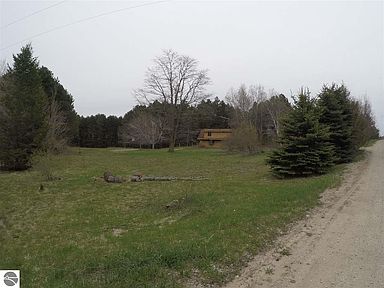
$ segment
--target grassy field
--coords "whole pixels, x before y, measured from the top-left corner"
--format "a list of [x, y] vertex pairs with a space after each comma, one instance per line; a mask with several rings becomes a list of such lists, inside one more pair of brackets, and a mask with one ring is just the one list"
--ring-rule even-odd
[[[68, 154], [56, 157], [51, 166], [61, 180], [45, 182], [38, 170], [0, 174], [0, 269], [21, 269], [23, 287], [178, 287], [193, 279], [199, 279], [205, 283], [220, 284], [232, 277], [249, 257], [268, 246], [287, 224], [304, 215], [306, 211], [318, 203], [319, 194], [326, 188], [337, 184], [341, 177], [341, 167], [337, 167], [328, 175], [303, 179], [279, 180], [271, 176], [265, 163], [265, 155], [249, 156], [229, 154], [216, 150], [182, 149], [171, 154], [164, 150], [150, 151], [135, 151], [120, 149], [84, 149], [74, 148]], [[126, 177], [139, 170], [147, 175], [172, 176], [204, 176], [209, 179], [202, 181], [185, 181], [108, 184], [98, 178], [107, 169], [115, 174]], [[166, 209], [166, 205], [172, 202], [178, 204]], [[40, 183], [45, 187], [39, 191]]]

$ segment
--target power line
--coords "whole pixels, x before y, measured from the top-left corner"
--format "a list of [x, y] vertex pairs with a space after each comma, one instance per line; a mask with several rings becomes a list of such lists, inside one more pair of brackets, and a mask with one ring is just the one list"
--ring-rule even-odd
[[128, 10], [146, 6], [154, 5], [162, 3], [172, 1], [170, 0], [164, 0], [162, 1], [156, 1], [137, 5], [119, 9], [107, 12], [102, 13], [92, 16], [85, 18], [69, 23], [59, 26], [53, 28], [39, 33], [14, 43], [4, 47], [1, 47], [0, 50], [1, 51], [22, 43], [29, 40], [36, 38], [48, 33], [74, 25], [101, 17]]
[[18, 19], [11, 22], [5, 25], [0, 27], [0, 30], [2, 30], [10, 26], [23, 20], [31, 17], [35, 15], [51, 8], [59, 5], [69, 0], [64, 0], [62, 1], [61, 1], [46, 7], [31, 13]]

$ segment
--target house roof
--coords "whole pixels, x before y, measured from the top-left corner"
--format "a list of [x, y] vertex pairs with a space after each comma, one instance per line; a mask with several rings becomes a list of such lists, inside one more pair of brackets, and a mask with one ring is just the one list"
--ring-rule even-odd
[[222, 133], [232, 133], [232, 129], [220, 129], [210, 128], [208, 129], [201, 129], [201, 132], [205, 133], [206, 132]]
[[[208, 140], [206, 141], [213, 140], [222, 140], [227, 139], [228, 136], [224, 134], [228, 134], [232, 133], [232, 130], [230, 129], [201, 129], [201, 130], [197, 139], [198, 140]], [[209, 136], [203, 134], [208, 133], [208, 132], [215, 133], [214, 137], [213, 135]]]

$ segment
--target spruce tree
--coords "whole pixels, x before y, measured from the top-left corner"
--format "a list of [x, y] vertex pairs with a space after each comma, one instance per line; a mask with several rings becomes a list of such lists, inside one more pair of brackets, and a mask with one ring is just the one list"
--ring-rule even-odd
[[11, 170], [23, 170], [29, 168], [32, 154], [39, 148], [45, 136], [47, 127], [45, 112], [47, 99], [42, 87], [42, 83], [39, 73], [39, 61], [33, 56], [31, 44], [22, 48], [20, 53], [13, 57], [14, 62], [13, 67], [8, 70], [7, 74], [3, 76], [7, 79], [9, 84], [3, 92], [0, 101], [1, 108], [0, 119], [0, 163], [2, 167]]
[[298, 97], [294, 99], [294, 104], [293, 108], [282, 121], [280, 140], [281, 147], [273, 152], [267, 161], [270, 166], [274, 174], [281, 177], [306, 176], [325, 173], [333, 164], [334, 158], [333, 146], [329, 141], [329, 136], [328, 127], [319, 122], [319, 112], [316, 106], [315, 100], [311, 99], [308, 91], [301, 91]]
[[329, 86], [324, 85], [318, 100], [321, 113], [320, 118], [320, 122], [330, 127], [330, 141], [335, 145], [336, 163], [345, 163], [351, 161], [357, 149], [353, 143], [353, 139], [352, 135], [353, 129], [353, 114], [351, 101], [349, 97], [350, 93], [344, 85], [339, 85], [333, 84]]

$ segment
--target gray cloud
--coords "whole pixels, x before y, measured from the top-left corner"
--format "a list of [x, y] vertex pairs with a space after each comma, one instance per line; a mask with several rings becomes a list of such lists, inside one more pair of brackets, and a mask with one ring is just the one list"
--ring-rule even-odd
[[[202, 68], [208, 68], [212, 83], [208, 90], [222, 99], [230, 87], [235, 87], [241, 84], [263, 84], [267, 89], [273, 88], [287, 95], [294, 93], [302, 86], [309, 87], [314, 95], [319, 91], [323, 83], [344, 82], [356, 97], [366, 97], [370, 99], [382, 134], [384, 130], [384, 52], [383, 2], [322, 2], [262, 2], [258, 1], [248, 2], [198, 2], [170, 1], [124, 11], [80, 23], [42, 35], [31, 40], [36, 54], [42, 64], [50, 68], [74, 96], [77, 111], [84, 115], [99, 113], [122, 115], [137, 103], [132, 95], [133, 89], [141, 86], [146, 69], [153, 58], [161, 53], [162, 49], [170, 48], [198, 59]], [[4, 47], [47, 30], [105, 12], [142, 4], [144, 1], [95, 1], [66, 1], [7, 27], [1, 30], [0, 47]], [[1, 26], [57, 2], [13, 1], [1, 1]], [[22, 43], [1, 51], [0, 57], [11, 61], [13, 54], [18, 52]]]

